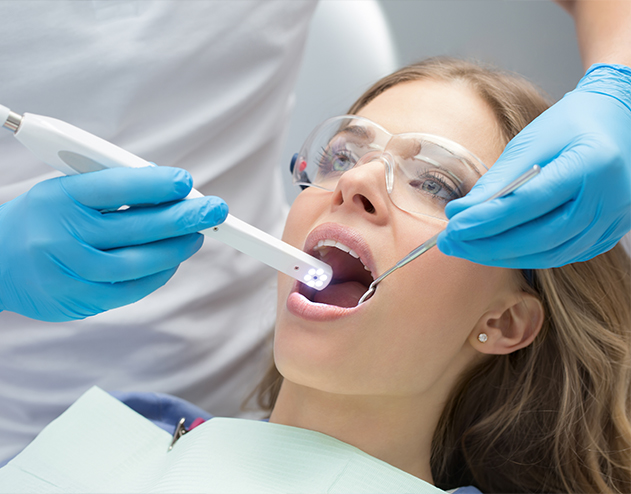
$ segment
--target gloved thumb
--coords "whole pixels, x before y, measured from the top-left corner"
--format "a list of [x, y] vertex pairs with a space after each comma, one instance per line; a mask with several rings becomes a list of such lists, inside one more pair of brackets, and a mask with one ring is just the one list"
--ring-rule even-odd
[[481, 177], [468, 194], [462, 198], [449, 202], [445, 208], [445, 214], [449, 219], [461, 212], [488, 199], [531, 167], [536, 164], [543, 167], [559, 153], [553, 139], [544, 137], [549, 134], [550, 119], [554, 117], [554, 113], [548, 110], [530, 123], [510, 141], [500, 156], [488, 171]]
[[60, 178], [64, 190], [74, 199], [85, 206], [95, 209], [115, 209], [123, 205], [136, 205], [159, 204], [183, 199], [191, 190], [193, 181], [189, 173], [183, 169], [168, 167], [146, 167], [142, 168], [113, 168], [77, 175]]
[[445, 213], [448, 219], [469, 208], [485, 201], [519, 176], [523, 171], [514, 168], [510, 170], [510, 173], [506, 173], [505, 167], [496, 165], [481, 177], [471, 190], [464, 197], [452, 201], [447, 204], [445, 208]]

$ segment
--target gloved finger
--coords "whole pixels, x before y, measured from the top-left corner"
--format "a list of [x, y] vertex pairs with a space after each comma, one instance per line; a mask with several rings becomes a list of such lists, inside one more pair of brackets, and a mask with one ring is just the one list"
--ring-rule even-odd
[[578, 236], [550, 250], [522, 257], [517, 257], [502, 259], [495, 259], [488, 262], [480, 263], [490, 266], [500, 267], [512, 269], [547, 269], [556, 267], [560, 267], [569, 263], [580, 262], [590, 259], [601, 253], [608, 251], [615, 246], [617, 242], [607, 242], [598, 246], [585, 250], [582, 246], [582, 238]]
[[[37, 310], [27, 313], [28, 317], [49, 322], [62, 322], [81, 319], [95, 315], [101, 312], [133, 303], [145, 297], [165, 284], [175, 274], [177, 267], [139, 279], [117, 283], [99, 283], [76, 280], [80, 283], [74, 287], [72, 293], [63, 290], [57, 293], [57, 299], [36, 302], [38, 306]], [[58, 303], [61, 299], [64, 303]]]
[[[483, 203], [510, 183], [517, 178], [531, 167], [527, 166], [523, 170], [516, 168], [508, 170], [504, 168], [497, 168], [493, 167], [481, 177], [467, 194], [463, 197], [450, 201], [445, 207], [445, 214], [450, 220], [470, 208]], [[532, 180], [538, 179], [538, 177]]]
[[[445, 232], [441, 232], [438, 239], [437, 245], [441, 252], [447, 255], [464, 259], [477, 264], [488, 266], [515, 269], [540, 269], [554, 267], [549, 263], [548, 252], [541, 252], [523, 257], [517, 257], [513, 256], [505, 257], [500, 257], [495, 249], [491, 252], [485, 251], [480, 254], [480, 247], [479, 240], [475, 240], [471, 242], [450, 243], [441, 239], [441, 235]], [[494, 237], [494, 247], [496, 247], [498, 240]], [[556, 246], [555, 250], [560, 249]]]
[[574, 199], [581, 191], [583, 184], [582, 174], [568, 172], [569, 167], [575, 166], [577, 160], [583, 159], [580, 155], [580, 150], [576, 149], [568, 152], [543, 169], [540, 174], [507, 196], [472, 206], [451, 218], [446, 228], [446, 236], [453, 241], [467, 241], [494, 236], [545, 215]]
[[70, 320], [81, 319], [112, 309], [131, 304], [140, 300], [167, 283], [177, 270], [177, 266], [139, 279], [115, 283], [89, 283], [83, 288], [91, 293], [90, 302], [83, 300], [60, 307], [61, 314], [59, 318], [50, 322], [58, 322]]
[[168, 280], [174, 275], [179, 266], [174, 267], [142, 278], [109, 285], [114, 289], [107, 301], [107, 306], [102, 307], [106, 310], [108, 310], [133, 303], [145, 297], [167, 283]]
[[114, 168], [78, 175], [63, 177], [58, 178], [67, 194], [82, 205], [95, 209], [116, 209], [124, 205], [157, 204], [178, 200], [187, 196], [192, 187], [192, 178], [188, 172], [182, 169], [169, 167], [147, 167], [143, 168]]
[[[471, 260], [480, 264], [497, 265], [496, 262], [516, 258], [522, 258], [550, 251], [585, 233], [594, 221], [593, 216], [577, 214], [578, 203], [570, 201], [550, 213], [496, 235], [467, 241], [453, 241], [446, 234], [439, 238], [437, 245], [441, 251], [446, 254]], [[594, 231], [590, 231], [592, 236], [596, 235]], [[534, 266], [523, 266], [529, 268]]]
[[190, 257], [201, 248], [204, 236], [195, 233], [146, 244], [103, 251], [88, 248], [90, 252], [83, 255], [80, 263], [74, 265], [71, 259], [65, 259], [61, 261], [79, 277], [94, 282], [102, 282], [115, 283], [143, 278], [175, 267]]
[[141, 208], [133, 208], [123, 211], [104, 214], [94, 222], [92, 214], [80, 229], [79, 234], [83, 241], [101, 250], [144, 244], [164, 239], [188, 234], [212, 227], [225, 221], [228, 211], [228, 205], [219, 198], [211, 196], [189, 199], [165, 205]]
[[572, 136], [564, 136], [566, 128], [559, 129], [554, 140], [541, 138], [550, 133], [547, 129], [551, 115], [548, 110], [539, 116], [510, 141], [498, 159], [480, 179], [465, 197], [452, 201], [446, 206], [445, 213], [449, 219], [470, 207], [486, 200], [536, 164], [544, 168], [552, 161], [558, 157], [565, 144], [560, 147], [559, 142], [572, 143]]

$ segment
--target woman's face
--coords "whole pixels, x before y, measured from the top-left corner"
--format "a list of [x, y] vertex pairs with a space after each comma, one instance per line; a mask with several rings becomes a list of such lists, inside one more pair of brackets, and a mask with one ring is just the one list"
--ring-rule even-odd
[[[276, 365], [285, 378], [295, 383], [325, 391], [342, 394], [404, 396], [421, 394], [450, 385], [465, 366], [481, 355], [476, 350], [476, 327], [484, 314], [499, 309], [515, 284], [515, 272], [498, 268], [487, 267], [444, 255], [436, 247], [385, 279], [378, 287], [374, 296], [359, 307], [337, 307], [334, 303], [352, 305], [367, 288], [358, 282], [341, 283], [315, 295], [301, 284], [282, 274], [279, 279], [275, 356]], [[310, 187], [303, 191], [293, 203], [283, 235], [285, 241], [331, 264], [335, 275], [351, 267], [357, 279], [364, 267], [350, 255], [335, 247], [314, 250], [320, 240], [332, 240], [354, 250], [376, 278], [416, 247], [446, 226], [445, 221], [400, 210], [391, 201], [386, 190], [384, 166], [379, 160], [344, 172], [333, 193]], [[491, 110], [466, 84], [422, 80], [403, 83], [387, 90], [362, 109], [359, 114], [379, 124], [393, 134], [412, 132], [428, 133], [448, 138], [467, 148], [489, 166], [502, 152], [499, 129]]]

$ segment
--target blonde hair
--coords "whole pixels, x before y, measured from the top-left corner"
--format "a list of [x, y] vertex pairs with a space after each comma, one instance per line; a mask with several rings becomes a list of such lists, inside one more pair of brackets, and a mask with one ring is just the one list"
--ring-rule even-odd
[[[493, 356], [466, 372], [452, 391], [433, 438], [431, 465], [435, 484], [443, 490], [472, 484], [484, 492], [576, 492], [631, 493], [631, 347], [630, 260], [620, 245], [613, 249], [589, 261], [535, 272], [534, 281], [523, 279], [523, 290], [538, 295], [544, 306], [546, 318], [541, 332], [530, 346], [508, 355]], [[425, 79], [441, 80], [469, 84], [494, 110], [505, 144], [550, 105], [536, 88], [521, 77], [460, 60], [445, 58], [433, 58], [404, 68], [378, 81], [351, 108], [349, 113], [355, 113], [388, 88], [404, 82]], [[283, 378], [273, 366], [257, 388], [259, 405], [266, 410], [272, 410]]]

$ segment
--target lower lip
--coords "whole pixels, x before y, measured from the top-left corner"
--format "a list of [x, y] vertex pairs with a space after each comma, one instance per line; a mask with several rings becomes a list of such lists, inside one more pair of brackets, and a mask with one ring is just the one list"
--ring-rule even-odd
[[287, 300], [286, 306], [289, 312], [294, 315], [303, 319], [314, 321], [330, 321], [340, 319], [356, 313], [361, 310], [365, 303], [352, 308], [347, 308], [311, 302], [303, 295], [298, 292], [298, 282], [296, 282]]

